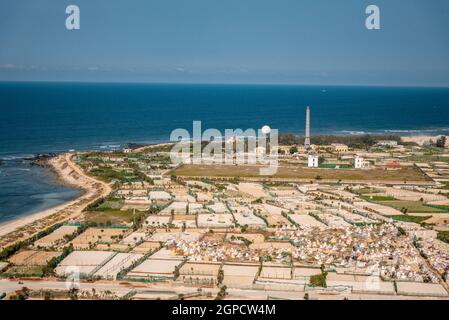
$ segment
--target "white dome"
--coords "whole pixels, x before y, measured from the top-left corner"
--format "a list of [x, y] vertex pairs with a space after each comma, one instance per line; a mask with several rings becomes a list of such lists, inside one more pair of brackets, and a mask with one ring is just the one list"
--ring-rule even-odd
[[271, 132], [271, 128], [267, 125], [263, 126], [261, 130], [263, 132], [261, 133], [268, 134]]

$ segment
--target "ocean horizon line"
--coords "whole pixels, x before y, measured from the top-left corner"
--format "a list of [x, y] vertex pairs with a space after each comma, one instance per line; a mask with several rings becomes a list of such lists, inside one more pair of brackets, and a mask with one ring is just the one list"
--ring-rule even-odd
[[130, 85], [134, 84], [139, 85], [174, 85], [197, 86], [242, 86], [246, 87], [251, 86], [257, 86], [264, 87], [262, 86], [285, 87], [318, 87], [324, 90], [326, 87], [333, 88], [341, 88], [345, 87], [350, 88], [358, 87], [363, 88], [391, 88], [393, 89], [398, 88], [407, 89], [405, 88], [417, 89], [421, 88], [426, 89], [449, 89], [449, 84], [445, 85], [419, 85], [397, 84], [352, 84], [348, 83], [342, 84], [328, 83], [330, 84], [298, 83], [271, 83], [267, 82], [261, 83], [227, 82], [201, 82], [153, 81], [91, 81], [85, 80], [81, 81], [75, 80], [0, 80], [0, 84], [81, 84], [115, 84]]

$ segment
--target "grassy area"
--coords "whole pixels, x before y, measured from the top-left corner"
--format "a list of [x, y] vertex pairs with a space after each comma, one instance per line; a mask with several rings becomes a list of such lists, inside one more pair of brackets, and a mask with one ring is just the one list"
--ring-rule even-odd
[[432, 208], [446, 212], [449, 212], [449, 206], [445, 205], [432, 205], [428, 204], [427, 206], [431, 208]]
[[442, 231], [438, 232], [438, 239], [444, 242], [449, 243], [449, 231]]
[[113, 180], [118, 180], [122, 182], [128, 182], [130, 177], [129, 176], [130, 174], [125, 171], [117, 171], [109, 167], [104, 167], [100, 168], [97, 168], [90, 171], [90, 174], [104, 181], [109, 182]]
[[409, 222], [420, 223], [432, 217], [430, 216], [418, 216], [402, 215], [398, 215], [396, 216], [392, 216], [393, 219], [398, 221]]
[[368, 201], [392, 201], [397, 200], [393, 197], [389, 196], [376, 196], [378, 195], [373, 196], [369, 196], [365, 195], [367, 196], [363, 196], [359, 197], [361, 198]]
[[375, 193], [379, 193], [382, 191], [377, 189], [371, 188], [361, 188], [359, 189], [354, 189], [353, 192], [355, 192], [357, 194], [362, 195]]
[[407, 158], [408, 161], [417, 162], [445, 162], [449, 163], [449, 157], [443, 156], [436, 154], [426, 154], [424, 155], [415, 155], [408, 157]]
[[[119, 225], [128, 224], [133, 222], [133, 211], [123, 211], [115, 209], [101, 209], [103, 210], [90, 211], [85, 213], [85, 219], [86, 223], [93, 223], [99, 225]], [[136, 220], [145, 213], [136, 211]]]
[[[378, 168], [370, 170], [359, 170], [307, 168], [291, 166], [292, 167], [279, 167], [276, 174], [269, 178], [292, 179], [308, 179], [312, 180], [317, 179], [329, 180], [372, 181], [396, 181], [400, 182], [409, 181], [419, 181], [423, 182], [432, 181], [427, 176], [418, 170], [412, 167], [407, 167], [392, 171], [388, 171]], [[232, 177], [255, 178], [265, 178], [268, 176], [261, 176], [259, 169], [262, 168], [258, 166], [240, 165], [182, 165], [171, 174], [178, 176], [201, 177], [234, 178]]]
[[325, 272], [320, 274], [311, 276], [310, 279], [310, 285], [314, 286], [315, 287], [321, 287], [325, 288], [326, 286], [326, 281], [327, 273]]
[[44, 266], [12, 266], [4, 272], [4, 275], [7, 275], [11, 277], [39, 277], [43, 277], [44, 275]]
[[404, 209], [407, 209], [406, 213], [443, 213], [447, 211], [442, 209], [443, 208], [439, 208], [436, 206], [430, 206], [426, 205], [419, 201], [409, 201], [399, 200], [396, 200], [392, 201], [378, 201], [378, 203], [384, 205], [389, 206], [401, 211], [404, 211]]

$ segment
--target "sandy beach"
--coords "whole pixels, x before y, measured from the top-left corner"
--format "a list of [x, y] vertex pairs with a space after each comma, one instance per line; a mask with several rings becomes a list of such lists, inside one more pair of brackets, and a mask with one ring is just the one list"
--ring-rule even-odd
[[101, 197], [108, 195], [111, 191], [110, 185], [104, 182], [94, 179], [83, 172], [72, 160], [73, 154], [67, 152], [49, 160], [48, 163], [57, 174], [61, 182], [80, 189], [84, 191], [77, 198], [52, 208], [47, 209], [42, 211], [0, 224], [0, 248], [10, 245], [18, 241], [24, 240], [52, 225], [75, 218], [82, 214], [82, 210], [90, 203]]

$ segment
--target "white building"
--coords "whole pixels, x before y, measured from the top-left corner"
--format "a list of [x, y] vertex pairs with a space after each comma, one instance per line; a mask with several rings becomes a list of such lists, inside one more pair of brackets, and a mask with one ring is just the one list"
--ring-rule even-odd
[[308, 157], [308, 167], [315, 167], [313, 168], [319, 167], [319, 158], [318, 156], [313, 154], [309, 154]]
[[354, 168], [359, 169], [361, 169], [369, 167], [369, 161], [364, 160], [364, 158], [359, 156], [355, 156], [354, 159]]
[[389, 147], [394, 147], [398, 146], [398, 142], [393, 140], [380, 140], [382, 141], [378, 141], [377, 144], [378, 146]]

